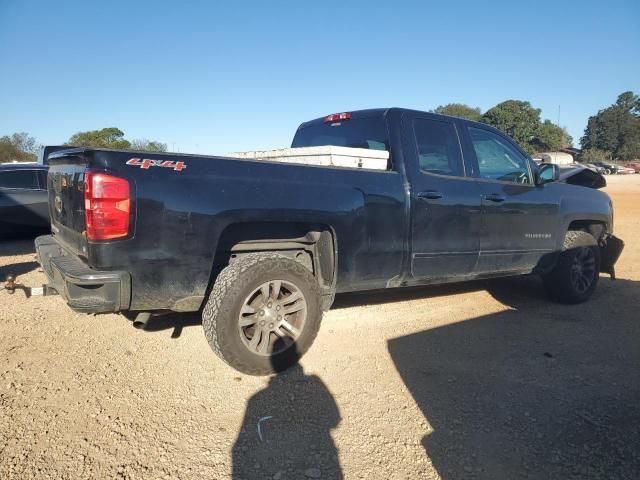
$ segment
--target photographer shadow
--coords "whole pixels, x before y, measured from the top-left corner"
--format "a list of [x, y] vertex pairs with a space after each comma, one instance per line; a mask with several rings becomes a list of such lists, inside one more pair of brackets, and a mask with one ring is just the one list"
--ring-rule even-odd
[[306, 374], [300, 364], [296, 364], [284, 372], [276, 363], [273, 367], [278, 373], [271, 377], [267, 385], [248, 400], [243, 423], [232, 450], [233, 479], [270, 479], [275, 478], [288, 479], [308, 478], [343, 479], [337, 449], [330, 433], [341, 421], [339, 409], [328, 388], [318, 376]]

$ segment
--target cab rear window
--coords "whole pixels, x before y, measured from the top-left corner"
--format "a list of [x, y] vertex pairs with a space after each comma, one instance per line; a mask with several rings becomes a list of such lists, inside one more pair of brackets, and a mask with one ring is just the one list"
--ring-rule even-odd
[[327, 145], [378, 150], [389, 150], [387, 134], [385, 122], [382, 116], [363, 118], [354, 118], [338, 122], [309, 125], [298, 129], [292, 143], [291, 148], [319, 146], [327, 146]]

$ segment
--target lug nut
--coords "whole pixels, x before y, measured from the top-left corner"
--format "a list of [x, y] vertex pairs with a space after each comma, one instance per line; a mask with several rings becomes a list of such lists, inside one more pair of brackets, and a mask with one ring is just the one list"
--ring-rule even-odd
[[269, 302], [267, 305], [268, 308], [271, 308], [272, 306], [272, 302]]
[[266, 315], [265, 314], [264, 310], [260, 310], [259, 314], [262, 316]]
[[277, 311], [278, 309], [278, 312], [281, 308], [281, 307], [279, 304], [276, 308]]

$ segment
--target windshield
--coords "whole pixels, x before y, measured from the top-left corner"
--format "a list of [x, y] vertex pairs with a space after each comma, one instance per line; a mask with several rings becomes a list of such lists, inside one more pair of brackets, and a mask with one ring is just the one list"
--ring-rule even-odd
[[384, 117], [378, 116], [374, 117], [351, 119], [333, 123], [314, 124], [298, 129], [292, 143], [292, 148], [329, 145], [377, 150], [388, 150], [388, 140]]

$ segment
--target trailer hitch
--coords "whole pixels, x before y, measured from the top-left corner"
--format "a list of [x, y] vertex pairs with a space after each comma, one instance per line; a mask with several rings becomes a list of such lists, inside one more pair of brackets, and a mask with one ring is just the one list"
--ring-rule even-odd
[[22, 284], [16, 283], [16, 275], [9, 274], [6, 279], [5, 284], [2, 289], [7, 291], [8, 294], [14, 294], [16, 290], [22, 290], [25, 294], [26, 298], [30, 298], [32, 296], [49, 296], [58, 294], [57, 290], [50, 286], [45, 284], [38, 287], [29, 287]]

